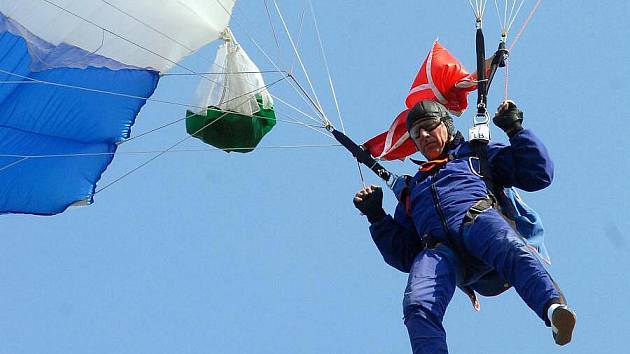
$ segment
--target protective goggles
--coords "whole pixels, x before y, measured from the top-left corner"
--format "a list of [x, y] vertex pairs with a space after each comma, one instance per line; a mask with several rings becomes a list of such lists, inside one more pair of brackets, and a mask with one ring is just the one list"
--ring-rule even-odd
[[426, 117], [414, 123], [410, 129], [409, 133], [411, 138], [417, 139], [420, 135], [420, 131], [423, 130], [429, 132], [433, 130], [439, 126], [441, 122], [440, 118], [436, 117]]

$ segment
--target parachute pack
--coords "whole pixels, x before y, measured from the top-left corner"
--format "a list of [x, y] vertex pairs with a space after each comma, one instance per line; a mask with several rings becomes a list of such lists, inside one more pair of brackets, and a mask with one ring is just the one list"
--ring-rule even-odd
[[186, 116], [186, 129], [189, 134], [200, 139], [206, 143], [228, 152], [234, 151], [244, 153], [253, 151], [261, 140], [276, 124], [276, 119], [271, 96], [267, 90], [259, 69], [237, 42], [229, 29], [225, 29], [221, 36], [224, 43], [219, 47], [214, 63], [209, 71], [221, 73], [213, 80], [201, 80], [197, 92], [197, 107], [208, 107], [204, 109], [199, 109], [195, 112], [188, 110]]

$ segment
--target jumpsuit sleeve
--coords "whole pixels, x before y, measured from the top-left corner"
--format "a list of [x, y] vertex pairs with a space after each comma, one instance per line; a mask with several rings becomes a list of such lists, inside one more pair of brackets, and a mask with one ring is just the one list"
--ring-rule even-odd
[[370, 225], [370, 232], [373, 240], [379, 251], [387, 264], [402, 272], [409, 273], [413, 262], [416, 256], [423, 248], [421, 241], [411, 221], [407, 215], [403, 205], [399, 203], [396, 209], [395, 216], [387, 215], [381, 220]]
[[491, 144], [488, 148], [488, 157], [490, 168], [493, 173], [493, 177], [496, 182], [505, 187], [516, 187], [529, 192], [540, 190], [550, 185], [553, 178], [553, 163], [543, 143], [529, 129], [523, 129], [510, 138], [510, 145], [506, 146], [501, 144]]

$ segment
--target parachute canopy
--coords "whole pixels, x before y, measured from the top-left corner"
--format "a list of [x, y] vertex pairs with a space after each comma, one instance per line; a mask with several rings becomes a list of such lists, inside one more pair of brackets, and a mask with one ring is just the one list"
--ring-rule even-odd
[[0, 213], [25, 213], [49, 215], [64, 211], [69, 205], [92, 204], [96, 183], [112, 159], [118, 143], [129, 137], [136, 115], [157, 86], [159, 74], [176, 65], [179, 60], [217, 38], [227, 25], [235, 1], [162, 0], [157, 7], [153, 0], [86, 0], [80, 1], [0, 0]]

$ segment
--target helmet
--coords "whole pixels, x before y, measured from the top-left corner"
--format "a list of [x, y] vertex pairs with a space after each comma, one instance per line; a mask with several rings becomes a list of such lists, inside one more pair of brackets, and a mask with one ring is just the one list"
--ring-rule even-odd
[[419, 121], [426, 119], [436, 118], [443, 122], [447, 128], [449, 135], [454, 137], [456, 130], [452, 118], [446, 108], [441, 104], [435, 101], [425, 100], [417, 103], [410, 109], [407, 115], [406, 124], [408, 132], [413, 125], [413, 124]]

